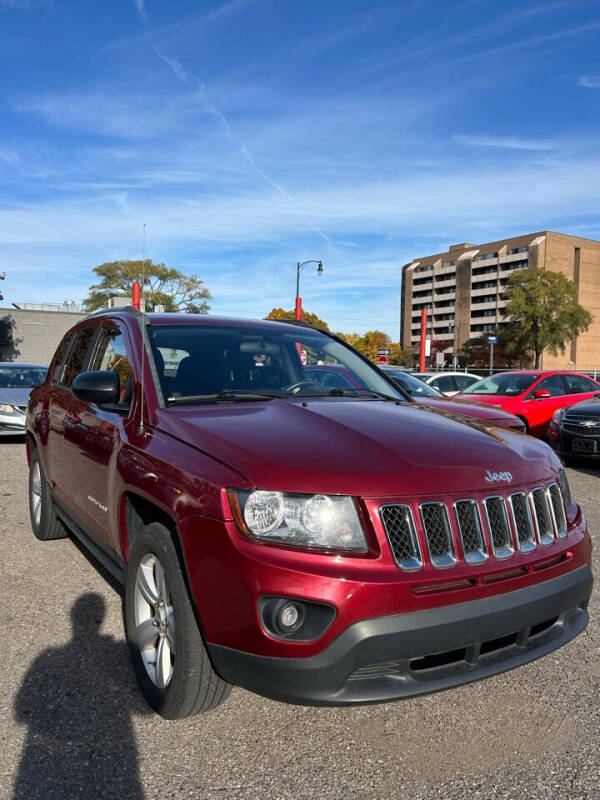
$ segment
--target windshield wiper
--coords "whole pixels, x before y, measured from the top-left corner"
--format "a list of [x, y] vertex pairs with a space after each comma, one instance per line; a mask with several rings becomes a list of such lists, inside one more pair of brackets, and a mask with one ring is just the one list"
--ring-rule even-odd
[[222, 389], [217, 393], [192, 395], [173, 397], [168, 397], [167, 402], [174, 405], [215, 401], [239, 401], [268, 400], [282, 397], [282, 394], [256, 392], [251, 390], [235, 389]]
[[308, 394], [304, 393], [290, 396], [301, 397], [340, 397], [369, 398], [382, 399], [387, 401], [404, 402], [404, 398], [391, 396], [371, 389], [349, 389], [337, 387], [320, 393], [314, 393]]

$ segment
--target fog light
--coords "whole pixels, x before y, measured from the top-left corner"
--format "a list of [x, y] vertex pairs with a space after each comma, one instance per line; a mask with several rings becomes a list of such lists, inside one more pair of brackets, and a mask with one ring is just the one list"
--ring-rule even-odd
[[258, 599], [258, 609], [264, 629], [270, 634], [278, 638], [294, 641], [312, 641], [322, 635], [336, 616], [335, 608], [326, 604], [274, 596], [263, 596]]
[[291, 601], [281, 600], [274, 605], [271, 616], [273, 629], [278, 633], [282, 635], [288, 635], [297, 630], [302, 624], [304, 616], [303, 607], [299, 604]]
[[284, 607], [284, 608], [280, 613], [279, 622], [283, 628], [293, 628], [295, 625], [299, 617], [299, 613], [297, 607], [291, 604]]

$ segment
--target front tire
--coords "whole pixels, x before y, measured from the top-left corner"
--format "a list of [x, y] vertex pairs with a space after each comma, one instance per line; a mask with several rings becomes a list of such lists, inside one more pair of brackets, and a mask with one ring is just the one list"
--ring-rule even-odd
[[41, 464], [38, 451], [33, 449], [30, 462], [29, 477], [29, 505], [31, 524], [34, 535], [38, 540], [45, 541], [63, 538], [67, 537], [67, 531], [56, 515], [53, 508], [51, 492]]
[[232, 687], [217, 675], [210, 662], [192, 607], [175, 548], [169, 530], [160, 523], [152, 523], [143, 529], [135, 538], [128, 561], [125, 591], [125, 627], [132, 660], [143, 693], [149, 705], [163, 717], [169, 719], [179, 719], [212, 710], [226, 699]]

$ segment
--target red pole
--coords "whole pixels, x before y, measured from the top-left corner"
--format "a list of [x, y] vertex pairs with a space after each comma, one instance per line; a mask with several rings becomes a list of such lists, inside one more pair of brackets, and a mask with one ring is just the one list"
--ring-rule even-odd
[[295, 319], [298, 320], [302, 320], [302, 301], [301, 297], [297, 296], [296, 298], [295, 305]]
[[423, 308], [421, 311], [421, 328], [420, 351], [420, 356], [419, 371], [424, 373], [425, 369], [426, 349], [427, 325], [427, 309]]
[[141, 301], [141, 286], [138, 281], [134, 281], [132, 285], [132, 304], [134, 308], [138, 311], [140, 311]]

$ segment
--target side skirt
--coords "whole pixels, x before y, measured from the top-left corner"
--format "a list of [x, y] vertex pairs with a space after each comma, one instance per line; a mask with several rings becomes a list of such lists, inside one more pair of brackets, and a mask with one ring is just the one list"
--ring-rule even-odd
[[125, 584], [125, 570], [124, 566], [114, 559], [103, 547], [98, 544], [93, 536], [85, 531], [54, 501], [53, 508], [56, 514], [70, 531], [74, 534], [81, 543], [121, 586]]

